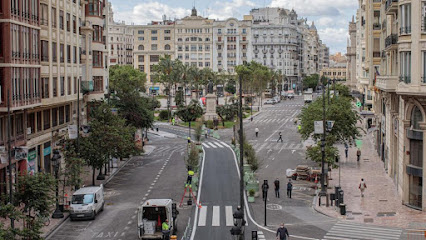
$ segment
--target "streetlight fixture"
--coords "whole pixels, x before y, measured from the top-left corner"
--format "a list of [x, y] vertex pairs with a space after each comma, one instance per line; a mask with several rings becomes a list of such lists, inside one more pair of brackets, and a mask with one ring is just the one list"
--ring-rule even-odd
[[60, 209], [59, 206], [59, 176], [60, 162], [61, 156], [59, 152], [59, 150], [54, 150], [52, 158], [52, 161], [54, 166], [56, 183], [56, 208], [52, 216], [52, 218], [63, 218], [64, 216], [64, 215]]

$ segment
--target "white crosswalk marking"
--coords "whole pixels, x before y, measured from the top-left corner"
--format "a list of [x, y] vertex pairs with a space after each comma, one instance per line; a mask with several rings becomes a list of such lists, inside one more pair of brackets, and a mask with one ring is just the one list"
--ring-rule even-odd
[[207, 142], [207, 145], [208, 143], [211, 147], [216, 148], [218, 147], [211, 142]]
[[258, 237], [259, 240], [263, 240], [266, 239], [263, 232], [261, 231], [257, 231]]
[[233, 219], [232, 206], [226, 206], [225, 209], [225, 213], [226, 219], [225, 217], [226, 222], [226, 226], [233, 226]]
[[218, 142], [212, 142], [220, 148], [221, 148], [225, 147]]
[[199, 217], [198, 226], [206, 226], [207, 212], [207, 206], [203, 206], [202, 208], [201, 206]]
[[342, 240], [346, 239], [357, 240], [371, 239], [390, 240], [396, 240], [400, 238], [402, 231], [401, 229], [393, 229], [377, 226], [362, 225], [362, 224], [353, 223], [337, 222], [331, 229], [324, 237], [324, 239], [338, 239]]
[[220, 206], [213, 206], [212, 222], [212, 226], [220, 226]]
[[203, 146], [207, 148], [209, 148], [211, 147], [206, 144], [206, 143], [202, 143]]

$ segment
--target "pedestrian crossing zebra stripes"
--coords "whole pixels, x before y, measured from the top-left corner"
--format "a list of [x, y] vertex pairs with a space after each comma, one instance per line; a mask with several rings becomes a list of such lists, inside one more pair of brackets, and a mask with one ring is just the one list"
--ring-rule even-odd
[[363, 225], [364, 224], [341, 222], [337, 222], [331, 229], [324, 237], [324, 240], [328, 239], [339, 240], [367, 240], [365, 239], [372, 240], [395, 240], [400, 239], [402, 233], [402, 229], [394, 229], [377, 226]]
[[262, 149], [273, 150], [282, 150], [286, 149], [297, 150], [305, 149], [305, 147], [302, 143], [282, 142], [284, 143], [279, 142], [278, 143], [276, 139], [272, 139], [265, 143], [255, 143], [253, 146], [254, 149], [256, 149], [256, 152], [260, 152]]
[[[210, 206], [206, 205], [201, 207], [199, 215], [198, 223], [198, 227], [205, 227], [210, 226], [214, 227], [227, 226], [233, 226], [233, 206]], [[225, 217], [220, 217], [223, 215]]]
[[222, 144], [218, 142], [214, 141], [206, 141], [208, 142], [204, 142], [202, 143], [203, 147], [208, 148], [206, 149], [214, 148], [212, 149], [219, 148], [223, 148], [227, 147]]

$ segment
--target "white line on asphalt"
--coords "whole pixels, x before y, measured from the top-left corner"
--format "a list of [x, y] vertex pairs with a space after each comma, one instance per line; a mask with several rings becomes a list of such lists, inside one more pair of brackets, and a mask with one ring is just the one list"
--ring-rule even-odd
[[223, 148], [224, 146], [217, 142], [212, 142], [218, 146], [218, 147]]
[[216, 148], [218, 147], [211, 142], [207, 142], [208, 145], [214, 148]]
[[[197, 202], [199, 202], [201, 194], [202, 184], [204, 169], [205, 153], [204, 147], [203, 149], [203, 158], [201, 170], [201, 174], [200, 176], [198, 192], [197, 197]], [[190, 240], [194, 240], [196, 230], [197, 226], [197, 220], [198, 210], [199, 208], [197, 207], [195, 211], [193, 229], [191, 235]], [[227, 144], [226, 146], [229, 148], [230, 148]], [[202, 206], [201, 210], [203, 208]], [[231, 150], [232, 152], [232, 149]]]
[[142, 200], [146, 200], [146, 197], [143, 197]]
[[[250, 210], [250, 208], [246, 208], [244, 209], [247, 214], [244, 215], [246, 220], [246, 226], [248, 226], [247, 215], [252, 223], [253, 222], [257, 227], [258, 227], [266, 231], [274, 233], [276, 232], [274, 231], [262, 226], [255, 221], [254, 220], [251, 215]], [[229, 148], [233, 154], [234, 160], [239, 178], [241, 178], [237, 160], [235, 153], [230, 146], [222, 141], [218, 140], [217, 140]], [[306, 237], [294, 235], [291, 235], [292, 239], [294, 238], [310, 240], [318, 240], [320, 239]], [[244, 198], [245, 206], [248, 206], [247, 196], [248, 195], [244, 194]], [[191, 240], [193, 240], [193, 236], [191, 236]], [[199, 208], [196, 208], [196, 212], [198, 209]], [[200, 187], [199, 192], [201, 188], [202, 187]], [[195, 234], [194, 230], [193, 233], [194, 234]], [[200, 196], [199, 194], [198, 197]]]
[[276, 135], [277, 132], [287, 123], [289, 119], [286, 119], [283, 124], [272, 133], [265, 141], [266, 143], [272, 136]]
[[256, 152], [260, 152], [268, 143], [265, 143], [261, 145], [261, 147], [256, 150]]
[[148, 189], [147, 192], [150, 193], [151, 191], [151, 189]]
[[207, 148], [211, 148], [205, 143], [202, 143], [203, 146]]
[[270, 165], [266, 165], [265, 168], [268, 168], [269, 166]]
[[128, 224], [129, 225], [133, 223], [132, 221], [129, 221]]
[[135, 215], [130, 218], [134, 219], [136, 218], [136, 215]]
[[126, 231], [130, 229], [131, 228], [127, 226], [123, 229], [125, 230], [126, 230]]
[[145, 194], [145, 198], [146, 197], [150, 194], [146, 193], [148, 194]]
[[149, 189], [153, 189], [152, 185], [151, 187], [150, 185]]
[[233, 226], [233, 219], [232, 206], [226, 206], [225, 209], [225, 213], [226, 219], [225, 217], [226, 222], [226, 226]]
[[290, 144], [288, 148], [291, 149], [293, 148], [295, 144]]
[[200, 211], [199, 218], [198, 226], [203, 227], [201, 226], [206, 226], [207, 212], [207, 208], [208, 208], [207, 206], [203, 206]]
[[212, 222], [212, 226], [220, 226], [220, 206], [213, 206]]
[[138, 210], [134, 210], [136, 211], [133, 213], [137, 214]]
[[125, 235], [125, 232], [124, 232], [120, 235], [123, 236]]

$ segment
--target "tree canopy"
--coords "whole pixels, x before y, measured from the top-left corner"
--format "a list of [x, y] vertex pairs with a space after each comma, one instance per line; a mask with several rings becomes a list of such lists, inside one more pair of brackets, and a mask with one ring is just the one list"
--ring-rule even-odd
[[176, 113], [176, 114], [179, 118], [185, 122], [195, 121], [198, 118], [202, 116], [203, 112], [203, 110], [200, 105], [198, 101], [194, 100], [192, 100], [187, 106], [183, 106], [179, 107]]
[[313, 74], [309, 76], [306, 76], [303, 80], [303, 84], [304, 88], [310, 88], [314, 89], [318, 86], [319, 82], [319, 75], [317, 74]]

